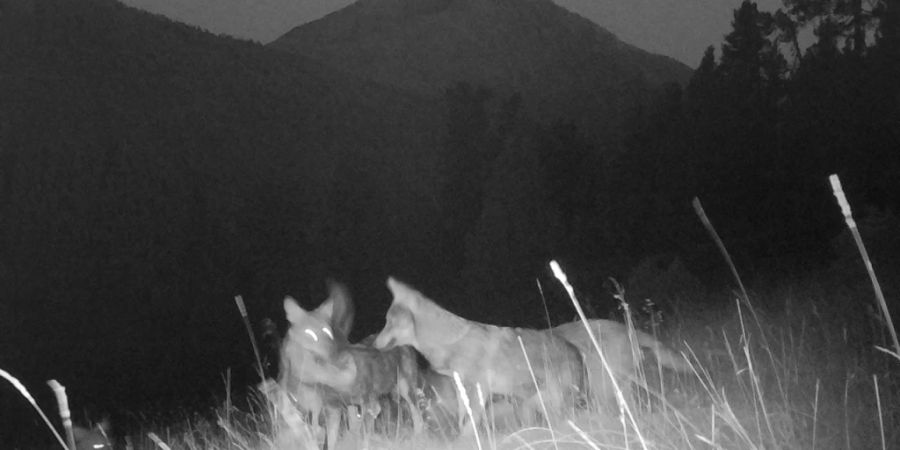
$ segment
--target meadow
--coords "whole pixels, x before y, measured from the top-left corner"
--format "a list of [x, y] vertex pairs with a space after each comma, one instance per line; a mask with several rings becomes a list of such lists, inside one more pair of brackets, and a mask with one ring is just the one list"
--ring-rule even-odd
[[[737, 290], [708, 294], [706, 299], [670, 297], [670, 302], [628, 298], [627, 290], [618, 284], [619, 320], [652, 333], [684, 355], [691, 365], [690, 374], [667, 374], [650, 359], [645, 359], [635, 381], [641, 388], [615, 406], [580, 408], [552, 415], [541, 427], [511, 428], [493, 421], [476, 436], [447, 436], [432, 432], [414, 436], [404, 420], [382, 424], [379, 433], [345, 432], [336, 448], [401, 449], [538, 449], [755, 449], [800, 448], [817, 449], [900, 448], [900, 386], [897, 379], [900, 362], [893, 330], [879, 284], [856, 283], [841, 289], [821, 279], [795, 279], [792, 283], [753, 285], [747, 290], [722, 245], [723, 254], [734, 273]], [[309, 421], [289, 423], [261, 393], [247, 401], [231, 399], [229, 386], [221, 406], [211, 414], [184, 416], [161, 424], [148, 419], [142, 430], [119, 443], [130, 449], [232, 449], [251, 450], [317, 447]], [[574, 292], [569, 290], [575, 309], [584, 317]], [[859, 265], [872, 266], [864, 253]], [[560, 271], [559, 280], [571, 290]]]
[[[689, 301], [673, 302], [664, 314], [658, 304], [653, 308], [630, 307], [622, 291], [623, 318], [629, 326], [641, 325], [664, 336], [662, 340], [682, 352], [691, 364], [693, 373], [670, 376], [646, 360], [637, 382], [645, 386], [618, 408], [574, 410], [551, 419], [545, 427], [511, 429], [498, 426], [474, 436], [447, 440], [436, 434], [414, 436], [401, 424], [382, 434], [346, 433], [337, 448], [404, 449], [446, 449], [469, 448], [512, 449], [526, 448], [741, 449], [798, 448], [820, 449], [897, 448], [900, 444], [900, 388], [897, 374], [900, 358], [888, 348], [888, 332], [868, 292], [827, 290], [813, 280], [778, 286], [761, 286], [746, 292], [723, 293], [716, 296], [721, 308], [692, 308]], [[190, 416], [166, 424], [146, 423], [143, 431], [127, 438], [127, 449], [237, 449], [316, 448], [312, 427], [290, 429], [261, 395], [240, 409], [226, 394], [226, 400], [214, 414]]]

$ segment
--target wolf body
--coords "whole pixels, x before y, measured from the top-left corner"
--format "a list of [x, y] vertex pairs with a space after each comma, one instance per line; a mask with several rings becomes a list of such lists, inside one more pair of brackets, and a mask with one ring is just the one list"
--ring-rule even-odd
[[[600, 319], [590, 319], [586, 322], [593, 332], [611, 372], [627, 400], [630, 396], [631, 388], [640, 363], [641, 349], [647, 349], [651, 351], [660, 365], [678, 372], [689, 372], [690, 367], [684, 358], [665, 346], [653, 336], [640, 330], [634, 330], [630, 333], [626, 325], [618, 322]], [[605, 405], [616, 405], [616, 394], [608, 373], [582, 321], [574, 321], [551, 328], [552, 332], [570, 342], [578, 349], [584, 362], [587, 379], [587, 394], [598, 403]]]
[[531, 418], [537, 413], [542, 399], [549, 411], [560, 412], [565, 406], [574, 404], [583, 384], [583, 369], [581, 354], [573, 344], [544, 330], [501, 327], [467, 320], [444, 309], [415, 289], [390, 277], [387, 284], [394, 297], [386, 318], [386, 324], [375, 340], [375, 347], [385, 349], [400, 345], [411, 345], [425, 357], [435, 371], [446, 376], [459, 375], [473, 404], [482, 406], [473, 409], [474, 420], [464, 429], [464, 433], [472, 433], [484, 418], [484, 404], [476, 394], [478, 386], [487, 393], [487, 400], [494, 394], [512, 396], [523, 400], [521, 407], [522, 417]]

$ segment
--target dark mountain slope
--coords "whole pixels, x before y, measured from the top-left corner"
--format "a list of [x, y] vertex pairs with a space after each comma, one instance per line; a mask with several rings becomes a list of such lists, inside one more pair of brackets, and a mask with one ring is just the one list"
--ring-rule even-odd
[[[328, 269], [364, 270], [381, 284], [388, 268], [421, 262], [431, 218], [412, 212], [426, 210], [434, 189], [430, 149], [439, 144], [439, 114], [428, 104], [408, 95], [323, 68], [318, 64], [250, 43], [219, 37], [105, 0], [0, 0], [0, 285], [4, 285], [4, 312], [16, 317], [14, 330], [4, 329], [0, 347], [4, 368], [39, 382], [66, 372], [71, 391], [103, 400], [157, 401], [207, 385], [229, 366], [251, 370], [246, 340], [230, 299], [236, 294], [245, 295], [253, 318], [278, 317], [279, 300], [288, 292], [306, 299]], [[343, 256], [357, 250], [362, 238], [370, 240], [353, 267], [339, 267]], [[355, 209], [343, 202], [362, 193], [373, 208]], [[52, 355], [52, 365], [35, 355]]]
[[434, 96], [454, 82], [463, 80], [487, 86], [501, 92], [517, 91], [523, 94], [535, 116], [548, 121], [561, 117], [575, 119], [584, 129], [611, 128], [647, 94], [647, 89], [669, 81], [685, 83], [691, 72], [688, 68], [672, 59], [648, 53], [622, 42], [601, 27], [546, 0], [361, 0], [319, 20], [297, 27], [275, 41], [269, 46], [316, 58], [342, 70], [403, 89]]

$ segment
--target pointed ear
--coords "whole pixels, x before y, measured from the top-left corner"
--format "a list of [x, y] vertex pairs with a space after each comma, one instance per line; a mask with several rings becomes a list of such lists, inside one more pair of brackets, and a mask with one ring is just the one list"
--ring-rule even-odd
[[334, 314], [334, 297], [330, 297], [327, 299], [314, 310], [314, 314], [319, 317], [326, 321], [330, 322]]
[[417, 299], [420, 294], [408, 285], [390, 276], [387, 281], [387, 285], [393, 296], [393, 302], [401, 304], [411, 308], [415, 305]]
[[349, 290], [346, 285], [330, 278], [325, 281], [328, 288], [329, 299], [334, 299], [332, 313], [330, 322], [335, 331], [345, 337], [350, 335], [355, 317], [355, 308]]
[[292, 324], [296, 323], [300, 320], [307, 315], [307, 312], [299, 305], [295, 299], [287, 295], [284, 300], [284, 308], [287, 320]]

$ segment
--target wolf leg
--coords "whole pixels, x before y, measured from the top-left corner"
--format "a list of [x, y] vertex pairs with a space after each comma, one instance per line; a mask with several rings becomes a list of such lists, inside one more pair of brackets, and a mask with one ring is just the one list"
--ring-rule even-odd
[[420, 434], [424, 428], [422, 417], [422, 413], [410, 393], [413, 392], [409, 382], [405, 377], [398, 376], [397, 384], [396, 386], [399, 396], [405, 401], [409, 408], [409, 410], [413, 424], [413, 430], [416, 435]]
[[341, 408], [333, 407], [330, 406], [325, 409], [326, 415], [326, 427], [327, 439], [326, 443], [328, 450], [335, 450], [337, 446], [337, 442], [340, 434], [340, 428]]
[[[460, 434], [466, 436], [471, 436], [477, 432], [477, 428], [485, 418], [485, 410], [487, 398], [483, 399], [478, 397], [477, 390], [477, 385], [473, 386], [471, 385], [465, 388], [466, 393], [458, 392], [458, 402], [459, 416]], [[466, 425], [461, 424], [468, 414], [465, 407], [466, 402], [470, 405], [472, 412], [471, 417]], [[469, 401], [467, 402], [463, 399], [463, 395], [468, 396]]]

